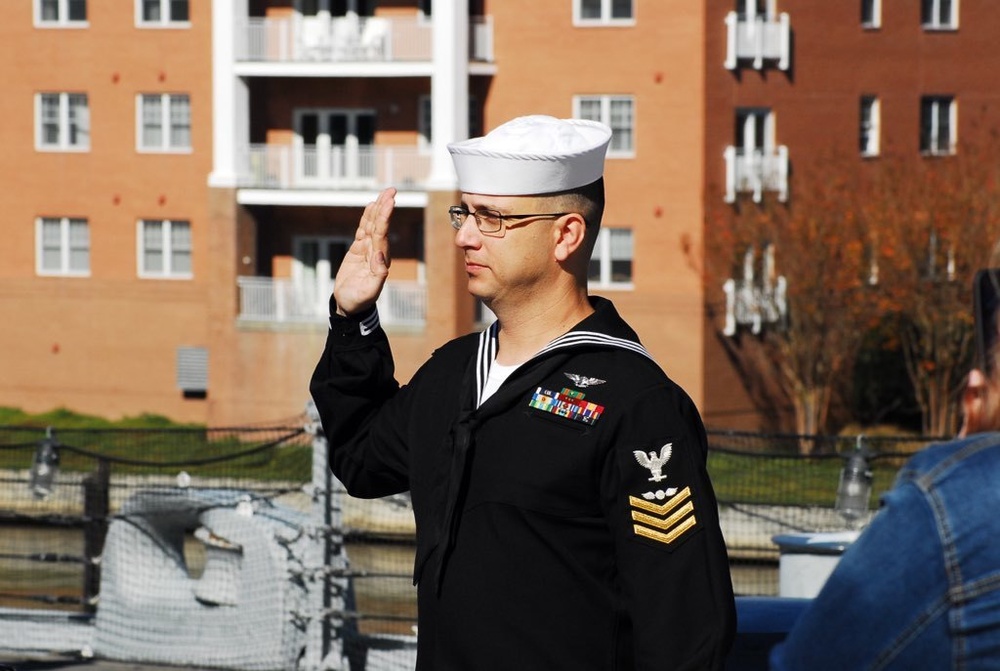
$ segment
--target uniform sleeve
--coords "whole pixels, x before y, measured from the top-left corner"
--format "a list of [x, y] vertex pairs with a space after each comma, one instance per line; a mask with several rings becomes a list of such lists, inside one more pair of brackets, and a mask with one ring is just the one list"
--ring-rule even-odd
[[722, 669], [735, 632], [735, 607], [727, 553], [719, 525], [717, 503], [706, 471], [707, 443], [702, 422], [692, 401], [678, 388], [665, 384], [642, 391], [623, 403], [625, 409], [616, 421], [602, 480], [602, 498], [614, 539], [622, 599], [633, 629], [635, 668], [640, 671], [671, 669]]
[[883, 506], [870, 525], [846, 551], [818, 595], [796, 623], [783, 643], [771, 650], [771, 668], [778, 671], [795, 670], [819, 671], [887, 667], [903, 669], [943, 669], [952, 667], [948, 615], [948, 576], [944, 562], [945, 553], [931, 508], [917, 486], [903, 482], [886, 495]]
[[[317, 408], [328, 443], [331, 469], [353, 496], [373, 498], [409, 490], [407, 448], [402, 432], [405, 425], [407, 394], [402, 392], [394, 377], [394, 365], [388, 341], [384, 332], [377, 324], [377, 313], [372, 312], [367, 321], [333, 316], [325, 348], [311, 378], [310, 391]], [[374, 328], [368, 328], [374, 315]]]

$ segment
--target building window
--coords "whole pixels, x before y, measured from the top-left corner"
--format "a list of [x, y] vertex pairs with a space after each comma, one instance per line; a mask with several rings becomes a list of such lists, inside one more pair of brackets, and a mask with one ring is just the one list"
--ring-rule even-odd
[[[418, 129], [420, 145], [425, 148], [430, 147], [432, 140], [432, 100], [430, 95], [420, 95], [418, 102]], [[471, 126], [469, 137], [475, 137], [471, 132]]]
[[956, 123], [957, 109], [955, 99], [950, 96], [926, 96], [921, 99], [920, 151], [926, 154], [935, 155], [946, 155], [955, 153], [957, 142], [957, 127]]
[[353, 241], [351, 237], [333, 237], [295, 236], [293, 240], [293, 255], [291, 272], [294, 295], [301, 311], [305, 314], [326, 315], [336, 275]]
[[923, 28], [933, 30], [952, 30], [958, 28], [958, 6], [959, 0], [922, 0], [922, 6], [921, 11]]
[[375, 144], [377, 118], [374, 111], [364, 109], [298, 108], [293, 110], [294, 144], [294, 167], [297, 179], [314, 184], [369, 186], [376, 177], [378, 153]]
[[861, 0], [861, 23], [864, 28], [877, 28], [881, 27], [881, 0]]
[[768, 108], [737, 108], [735, 112], [734, 143], [724, 150], [726, 169], [725, 202], [734, 203], [739, 193], [752, 193], [754, 202], [760, 202], [765, 191], [776, 192], [779, 202], [786, 202], [788, 195], [788, 147], [776, 144], [776, 115]]
[[182, 151], [191, 149], [191, 120], [190, 97], [185, 94], [143, 94], [138, 97], [138, 145], [141, 150], [152, 151]]
[[859, 125], [860, 141], [860, 151], [863, 156], [877, 156], [880, 152], [880, 106], [879, 99], [875, 96], [863, 96], [860, 100], [860, 121]]
[[36, 271], [40, 275], [88, 276], [90, 271], [90, 248], [89, 227], [86, 219], [74, 218], [42, 217], [36, 221]]
[[777, 13], [776, 11], [775, 0], [737, 0], [736, 5], [737, 20], [753, 22], [759, 17], [767, 21], [773, 21]]
[[599, 233], [589, 265], [588, 280], [591, 286], [607, 288], [615, 287], [622, 288], [631, 288], [633, 279], [633, 237], [631, 229], [602, 229]]
[[[418, 103], [418, 130], [420, 138], [420, 147], [425, 148], [430, 147], [432, 140], [432, 104], [430, 95], [420, 95]], [[482, 136], [482, 124], [480, 111], [476, 98], [470, 97], [469, 102], [468, 125], [468, 138]]]
[[136, 0], [136, 9], [139, 26], [163, 26], [181, 24], [186, 24], [190, 21], [189, 8], [189, 0]]
[[574, 23], [581, 25], [601, 25], [630, 24], [634, 23], [634, 0], [574, 0]]
[[156, 220], [140, 220], [138, 227], [138, 271], [140, 277], [155, 278], [176, 278], [187, 279], [192, 277], [192, 249], [190, 223], [186, 221]]
[[[374, 15], [376, 2], [372, 0], [295, 0], [294, 6], [300, 15], [312, 17], [327, 15], [338, 17], [357, 15], [361, 17], [370, 17]], [[420, 4], [420, 10], [430, 17], [430, 0], [423, 0]]]
[[90, 121], [87, 94], [73, 93], [41, 93], [36, 95], [36, 148], [45, 150], [68, 151], [89, 151]]
[[735, 143], [738, 150], [743, 150], [746, 155], [761, 154], [773, 154], [776, 145], [775, 116], [772, 110], [768, 108], [737, 108], [735, 118]]
[[629, 157], [634, 155], [634, 101], [631, 97], [611, 96], [579, 96], [574, 99], [574, 117], [602, 122], [611, 127], [613, 133], [607, 156], [612, 157]]
[[35, 8], [36, 25], [45, 27], [64, 26], [81, 26], [87, 23], [87, 0], [35, 0], [34, 4]]

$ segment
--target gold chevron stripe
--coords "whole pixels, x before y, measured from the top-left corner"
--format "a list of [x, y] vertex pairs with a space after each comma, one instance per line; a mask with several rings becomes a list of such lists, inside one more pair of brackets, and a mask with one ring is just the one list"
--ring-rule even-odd
[[638, 525], [634, 525], [634, 530], [636, 534], [666, 544], [670, 544], [681, 535], [696, 525], [696, 519], [693, 515], [684, 520], [681, 524], [668, 533], [664, 533]]
[[684, 517], [693, 512], [693, 503], [689, 501], [686, 505], [679, 509], [673, 514], [665, 519], [654, 517], [641, 512], [633, 511], [631, 515], [633, 520], [652, 527], [664, 530], [669, 529], [677, 524]]
[[688, 499], [691, 495], [690, 487], [686, 487], [665, 503], [661, 504], [654, 504], [634, 496], [629, 496], [629, 502], [632, 507], [637, 508], [662, 516]]

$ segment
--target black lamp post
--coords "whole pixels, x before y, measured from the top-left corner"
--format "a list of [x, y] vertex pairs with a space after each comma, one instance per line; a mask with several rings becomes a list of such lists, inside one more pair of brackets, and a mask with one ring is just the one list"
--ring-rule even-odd
[[53, 437], [51, 428], [47, 428], [45, 438], [38, 443], [29, 475], [29, 487], [36, 498], [46, 498], [53, 493], [55, 477], [58, 472], [60, 459], [58, 450], [59, 446], [58, 441]]
[[849, 528], [854, 529], [859, 521], [868, 513], [869, 502], [871, 493], [873, 476], [867, 459], [869, 455], [862, 436], [859, 436], [854, 452], [848, 457], [841, 472], [835, 505], [835, 509], [846, 521]]

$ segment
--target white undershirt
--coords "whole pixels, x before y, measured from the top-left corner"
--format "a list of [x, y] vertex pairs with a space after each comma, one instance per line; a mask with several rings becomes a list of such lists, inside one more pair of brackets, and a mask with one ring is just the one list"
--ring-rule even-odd
[[480, 406], [491, 396], [495, 393], [505, 380], [518, 368], [520, 364], [510, 365], [501, 365], [494, 361], [490, 368], [488, 378], [481, 395], [480, 402]]

